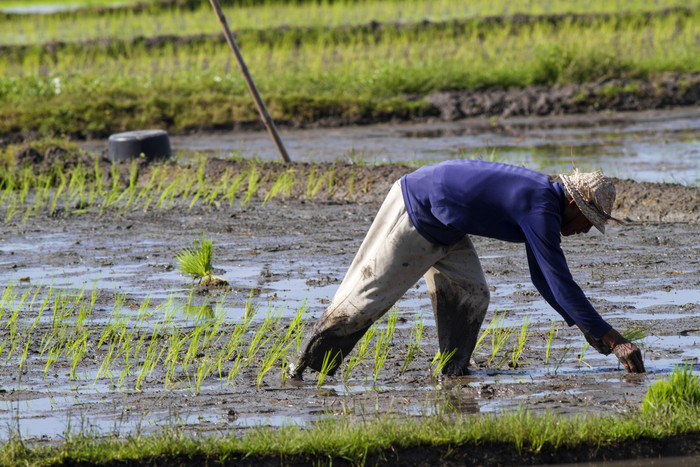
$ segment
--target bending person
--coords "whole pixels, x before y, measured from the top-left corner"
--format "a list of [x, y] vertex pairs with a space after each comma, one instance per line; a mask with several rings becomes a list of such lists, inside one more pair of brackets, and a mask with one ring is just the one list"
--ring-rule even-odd
[[593, 225], [603, 233], [615, 199], [615, 191], [612, 181], [600, 173], [573, 173], [560, 175], [560, 183], [551, 181], [546, 175], [521, 167], [500, 163], [471, 160], [453, 160], [425, 166], [403, 177], [393, 185], [371, 226], [332, 302], [305, 337], [292, 374], [300, 379], [306, 367], [320, 371], [327, 354], [331, 363], [328, 374], [332, 375], [371, 325], [393, 306], [400, 297], [423, 276], [426, 280], [434, 312], [441, 354], [455, 353], [443, 370], [444, 374], [461, 375], [466, 373], [489, 302], [490, 295], [480, 262], [469, 235], [476, 235], [525, 244], [532, 282], [543, 297], [570, 325], [577, 325], [594, 348], [604, 354], [614, 353], [628, 372], [645, 372], [640, 350], [623, 337], [597, 313], [573, 278], [560, 245], [561, 237], [589, 231]]

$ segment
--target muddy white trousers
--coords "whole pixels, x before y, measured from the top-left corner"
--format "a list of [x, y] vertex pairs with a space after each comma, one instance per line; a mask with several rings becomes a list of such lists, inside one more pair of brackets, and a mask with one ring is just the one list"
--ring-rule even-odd
[[331, 358], [336, 357], [336, 364], [328, 374], [332, 374], [369, 327], [385, 313], [423, 276], [426, 280], [435, 316], [441, 353], [456, 351], [443, 373], [462, 374], [466, 371], [489, 301], [489, 290], [476, 252], [468, 235], [452, 246], [440, 246], [427, 241], [414, 227], [406, 211], [398, 180], [391, 189], [374, 220], [330, 305], [304, 339], [295, 372], [300, 376], [305, 366], [320, 371], [325, 355], [330, 351]]

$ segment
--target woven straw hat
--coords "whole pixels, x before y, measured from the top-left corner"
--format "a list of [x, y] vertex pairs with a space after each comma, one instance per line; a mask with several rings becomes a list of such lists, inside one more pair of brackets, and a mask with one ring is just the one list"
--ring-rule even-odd
[[615, 189], [611, 179], [605, 176], [600, 172], [595, 172], [581, 173], [576, 169], [570, 174], [561, 174], [560, 178], [566, 191], [573, 199], [583, 214], [601, 233], [605, 233], [605, 223], [610, 219], [619, 222], [623, 222], [611, 216], [612, 209], [616, 195]]

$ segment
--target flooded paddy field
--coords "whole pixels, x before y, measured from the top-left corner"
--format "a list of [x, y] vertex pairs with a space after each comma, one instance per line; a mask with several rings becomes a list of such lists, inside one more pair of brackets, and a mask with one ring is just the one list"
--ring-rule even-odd
[[[700, 359], [700, 233], [697, 186], [617, 179], [618, 201], [613, 214], [629, 221], [624, 225], [611, 225], [606, 236], [595, 233], [562, 240], [574, 276], [599, 312], [620, 331], [636, 330], [648, 373], [628, 376], [612, 356], [605, 357], [586, 347], [579, 331], [568, 328], [531, 285], [523, 246], [474, 237], [493, 296], [483, 329], [497, 321], [474, 355], [473, 371], [466, 377], [443, 379], [434, 377], [437, 337], [425, 285], [421, 280], [397, 303], [395, 331], [384, 363], [377, 365], [376, 336], [388, 332], [387, 317], [381, 321], [365, 357], [354, 368], [318, 382], [310, 372], [302, 383], [286, 380], [283, 367], [295, 353], [298, 312], [307, 327], [323, 313], [392, 182], [410, 169], [404, 165], [359, 165], [355, 167], [358, 180], [373, 180], [351, 198], [253, 199], [250, 205], [178, 202], [166, 210], [71, 213], [41, 211], [24, 222], [17, 218], [5, 224], [0, 239], [0, 270], [5, 284], [0, 321], [0, 419], [6, 428], [2, 436], [57, 439], [78, 431], [123, 435], [175, 426], [194, 433], [228, 432], [261, 425], [307, 425], [322, 417], [361, 417], [390, 412], [413, 417], [449, 408], [467, 413], [497, 413], [522, 407], [537, 412], [552, 411], [563, 414], [620, 413], [638, 408], [649, 384], [668, 375], [675, 366]], [[214, 242], [214, 272], [229, 282], [228, 289], [200, 289], [178, 271], [175, 256], [203, 233]], [[238, 162], [212, 159], [207, 172], [213, 176]], [[420, 349], [407, 364], [419, 323], [423, 324]], [[285, 336], [287, 346], [275, 355], [272, 348]], [[696, 154], [683, 163], [698, 165]], [[523, 335], [522, 355], [515, 356]]]
[[[573, 165], [582, 169], [602, 169], [607, 175], [643, 182], [663, 182], [696, 185], [700, 182], [700, 107], [692, 107], [659, 111], [615, 112], [537, 117], [481, 118], [415, 123], [403, 123], [334, 128], [282, 129], [282, 137], [293, 160], [308, 162], [328, 162], [353, 160], [368, 163], [410, 163], [417, 164], [459, 157], [481, 157], [522, 165], [548, 173], [569, 171]], [[225, 158], [233, 154], [253, 155], [264, 160], [274, 160], [280, 158], [266, 132], [222, 132], [211, 134], [175, 135], [171, 137], [173, 148], [183, 154], [202, 153]], [[105, 148], [104, 140], [83, 143], [87, 150], [100, 151]]]

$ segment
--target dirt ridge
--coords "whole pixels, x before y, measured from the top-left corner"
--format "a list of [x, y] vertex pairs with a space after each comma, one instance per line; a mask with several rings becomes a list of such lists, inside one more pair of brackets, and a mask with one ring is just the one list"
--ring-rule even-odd
[[[395, 181], [416, 169], [402, 164], [365, 165], [340, 162], [324, 163], [293, 162], [288, 164], [277, 162], [257, 162], [242, 160], [232, 160], [210, 157], [205, 161], [204, 176], [215, 184], [227, 173], [234, 177], [249, 170], [253, 164], [260, 173], [260, 186], [255, 197], [264, 198], [276, 182], [286, 172], [292, 172], [296, 181], [287, 197], [310, 202], [333, 203], [351, 203], [379, 205]], [[613, 178], [617, 194], [613, 215], [626, 221], [639, 222], [697, 222], [700, 218], [700, 187], [683, 185], [675, 183], [640, 182], [629, 179]], [[99, 157], [102, 173], [110, 175], [110, 163], [106, 155], [93, 156], [82, 152], [71, 152], [59, 146], [49, 147], [43, 154], [29, 145], [15, 153], [15, 171], [28, 166], [34, 167], [34, 173], [47, 172], [59, 162], [64, 173], [79, 165], [90, 168], [93, 164], [92, 157]], [[323, 178], [332, 174], [333, 183], [331, 188], [327, 182], [320, 183], [318, 191], [310, 200], [307, 181], [310, 177]], [[148, 180], [155, 166], [143, 160], [138, 171], [139, 179]], [[121, 163], [121, 183], [128, 183], [130, 164]]]
[[[336, 189], [330, 195], [325, 185], [319, 191], [314, 202], [350, 202], [379, 205], [395, 180], [416, 169], [400, 164], [377, 165], [358, 165], [346, 163], [320, 164], [299, 163], [285, 164], [274, 162], [257, 164], [262, 174], [260, 196], [264, 196], [271, 188], [275, 180], [287, 170], [293, 170], [297, 177], [306, 178], [312, 168], [320, 175], [328, 171], [332, 166]], [[633, 180], [613, 178], [618, 195], [613, 210], [613, 215], [624, 220], [634, 222], [697, 222], [700, 218], [700, 187], [687, 186], [673, 183], [639, 182]], [[216, 158], [209, 158], [205, 167], [206, 176], [211, 179], [218, 179], [228, 170], [235, 175], [249, 168], [250, 162], [225, 160]], [[298, 183], [291, 194], [291, 198], [306, 199], [305, 183]], [[354, 189], [350, 192], [349, 185], [352, 178]]]

